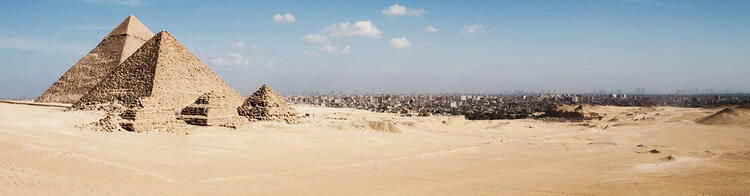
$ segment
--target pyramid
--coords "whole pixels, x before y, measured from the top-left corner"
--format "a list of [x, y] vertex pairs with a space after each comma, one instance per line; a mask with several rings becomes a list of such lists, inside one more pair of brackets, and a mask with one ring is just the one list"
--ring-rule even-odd
[[247, 119], [240, 117], [237, 112], [236, 105], [232, 106], [227, 103], [226, 96], [221, 95], [211, 92], [202, 95], [193, 103], [182, 109], [180, 119], [186, 122], [187, 124], [205, 126], [218, 126], [231, 127], [233, 128], [242, 123], [247, 121]]
[[92, 50], [75, 64], [37, 99], [38, 102], [46, 102], [73, 103], [88, 92], [108, 74], [120, 64], [124, 61], [144, 43], [153, 36], [153, 33], [146, 27], [135, 17], [130, 15], [113, 30]]
[[297, 121], [297, 111], [288, 106], [285, 100], [274, 92], [271, 88], [264, 84], [261, 88], [246, 99], [242, 106], [237, 109], [239, 115], [244, 116], [251, 120], [265, 120], [280, 121], [289, 123], [293, 123]]
[[184, 107], [194, 103], [197, 98], [206, 93], [212, 92], [219, 96], [224, 96], [228, 105], [235, 108], [242, 104], [243, 98], [165, 30], [155, 35], [89, 92], [73, 104], [73, 108], [82, 109], [92, 109], [102, 105], [113, 104], [118, 104], [128, 108], [120, 115], [125, 121], [120, 125], [127, 130], [140, 132], [153, 130], [170, 129], [175, 123], [180, 124], [177, 119], [180, 112]]

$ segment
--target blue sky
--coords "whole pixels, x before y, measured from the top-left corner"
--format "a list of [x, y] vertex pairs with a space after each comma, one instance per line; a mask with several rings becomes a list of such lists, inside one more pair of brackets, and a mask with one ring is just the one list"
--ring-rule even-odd
[[672, 92], [676, 89], [692, 86], [715, 89], [750, 92], [750, 1], [645, 0], [447, 1], [265, 1], [115, 0], [27, 1], [9, 0], [0, 7], [0, 98], [36, 97], [100, 41], [116, 25], [132, 13], [153, 31], [167, 30], [240, 93], [245, 94], [265, 83], [283, 93], [319, 92], [436, 93], [450, 92], [471, 93], [496, 93], [515, 90], [573, 92], [590, 92], [595, 89], [622, 89], [626, 92], [645, 87], [648, 92]]

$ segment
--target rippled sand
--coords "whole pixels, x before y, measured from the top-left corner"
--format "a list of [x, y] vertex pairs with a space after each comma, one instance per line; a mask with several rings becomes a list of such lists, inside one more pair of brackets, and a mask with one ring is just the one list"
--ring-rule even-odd
[[381, 114], [358, 110], [325, 108], [300, 105], [294, 106], [301, 114], [311, 114], [300, 123], [291, 125], [269, 122], [248, 124], [236, 130], [216, 127], [196, 127], [177, 133], [158, 133], [98, 132], [77, 128], [103, 117], [103, 113], [86, 111], [65, 112], [63, 108], [0, 103], [0, 195], [322, 195], [636, 195], [750, 195], [750, 127], [696, 124], [694, 120], [713, 114], [721, 109], [694, 109], [663, 107], [652, 109], [617, 107], [592, 107], [595, 111], [606, 114], [603, 120], [579, 123], [520, 120], [471, 121], [456, 117], [402, 117], [391, 114]]

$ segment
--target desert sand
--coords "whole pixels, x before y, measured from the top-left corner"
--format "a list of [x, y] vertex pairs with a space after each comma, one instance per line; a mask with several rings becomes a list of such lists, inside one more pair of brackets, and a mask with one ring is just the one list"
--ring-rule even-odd
[[436, 116], [426, 117], [407, 117], [350, 109], [327, 108], [303, 105], [292, 105], [301, 115], [310, 114], [295, 124], [272, 122], [254, 122], [234, 128], [192, 126], [178, 133], [150, 132], [139, 133], [91, 131], [87, 125], [104, 117], [104, 113], [96, 111], [68, 111], [64, 108], [0, 103], [0, 195], [383, 195], [750, 195], [750, 127], [743, 123], [705, 124], [695, 122], [724, 108], [705, 109], [664, 107], [650, 108], [596, 106], [588, 109], [605, 115], [602, 120], [582, 122], [550, 122], [538, 120], [506, 120], [472, 121], [457, 117]]

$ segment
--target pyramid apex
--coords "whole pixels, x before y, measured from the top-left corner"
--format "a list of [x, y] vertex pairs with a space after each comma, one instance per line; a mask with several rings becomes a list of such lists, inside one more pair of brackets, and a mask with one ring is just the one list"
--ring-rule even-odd
[[257, 91], [265, 94], [269, 92], [273, 92], [273, 91], [268, 85], [264, 84], [263, 84], [259, 90]]
[[176, 40], [176, 38], [175, 38], [167, 31], [165, 30], [163, 30], [159, 32], [153, 37], [159, 37], [161, 38], [168, 37]]
[[153, 36], [153, 33], [133, 15], [130, 15], [125, 19], [106, 36], [105, 38], [112, 36], [125, 34], [133, 36], [143, 40], [147, 40]]

